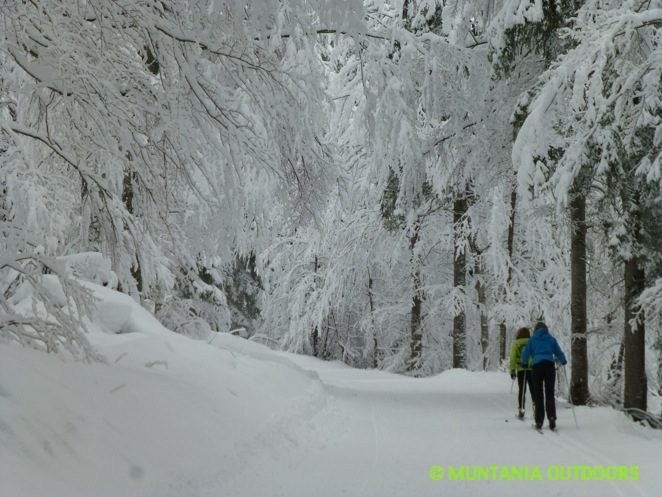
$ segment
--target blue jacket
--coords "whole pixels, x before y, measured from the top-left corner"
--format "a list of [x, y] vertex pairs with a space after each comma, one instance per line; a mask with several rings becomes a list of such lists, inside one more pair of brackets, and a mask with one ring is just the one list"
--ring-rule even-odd
[[545, 327], [536, 329], [524, 348], [521, 355], [521, 363], [525, 365], [529, 364], [529, 358], [532, 357], [532, 366], [546, 360], [554, 363], [554, 356], [564, 365], [567, 363], [566, 358], [554, 337], [550, 335]]

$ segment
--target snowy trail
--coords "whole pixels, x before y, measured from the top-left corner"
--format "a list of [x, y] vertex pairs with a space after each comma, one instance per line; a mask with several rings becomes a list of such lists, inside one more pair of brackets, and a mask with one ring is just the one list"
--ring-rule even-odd
[[[276, 458], [265, 457], [252, 469], [255, 479], [242, 478], [227, 495], [306, 495], [335, 496], [340, 495], [393, 496], [413, 494], [421, 496], [456, 495], [484, 495], [497, 496], [530, 495], [535, 491], [538, 495], [585, 494], [607, 496], [655, 496], [662, 488], [658, 466], [662, 456], [662, 440], [659, 435], [632, 425], [618, 414], [607, 410], [578, 409], [578, 415], [585, 427], [575, 428], [570, 410], [559, 405], [559, 434], [547, 432], [542, 436], [530, 429], [530, 419], [522, 422], [512, 418], [515, 397], [509, 393], [509, 381], [504, 374], [451, 371], [434, 378], [412, 379], [374, 371], [357, 371], [337, 363], [323, 363], [307, 357], [289, 356], [290, 360], [307, 370], [317, 373], [330, 397], [326, 403], [327, 412], [318, 412], [311, 420], [317, 431], [308, 426], [304, 431], [308, 442], [292, 452], [286, 465]], [[542, 470], [551, 465], [639, 465], [640, 481], [430, 481], [427, 472], [432, 464], [444, 465], [538, 465]], [[330, 445], [315, 445], [318, 432], [332, 432], [337, 439]], [[274, 493], [269, 493], [272, 481], [289, 481]], [[290, 428], [296, 431], [297, 419]]]
[[[656, 497], [662, 494], [662, 433], [635, 425], [617, 412], [604, 408], [577, 408], [580, 430], [575, 428], [571, 412], [558, 405], [560, 434], [533, 432], [528, 421], [513, 419], [515, 395], [510, 393], [510, 380], [506, 374], [452, 370], [431, 378], [413, 379], [378, 371], [355, 370], [343, 365], [269, 350], [263, 346], [227, 335], [219, 335], [211, 345], [171, 334], [140, 309], [135, 309], [128, 325], [132, 332], [118, 335], [96, 332], [90, 338], [108, 359], [108, 365], [66, 363], [55, 357], [0, 343], [0, 496], [18, 497], [276, 497], [390, 497], [487, 496], [494, 497], [581, 495]], [[550, 465], [599, 465], [638, 466], [639, 481], [468, 481], [430, 480], [428, 472], [431, 466], [538, 466], [543, 473]]]

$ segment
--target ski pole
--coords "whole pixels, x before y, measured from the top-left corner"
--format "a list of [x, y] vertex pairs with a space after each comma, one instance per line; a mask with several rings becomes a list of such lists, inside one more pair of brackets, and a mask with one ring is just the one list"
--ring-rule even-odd
[[569, 384], [566, 370], [565, 365], [562, 365], [563, 376], [564, 376], [569, 399], [572, 410], [573, 416], [575, 423], [576, 427], [579, 428], [573, 402], [571, 398]]

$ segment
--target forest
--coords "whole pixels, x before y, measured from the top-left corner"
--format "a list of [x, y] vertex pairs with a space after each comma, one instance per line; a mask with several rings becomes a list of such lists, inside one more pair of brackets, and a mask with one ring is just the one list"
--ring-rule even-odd
[[503, 371], [515, 330], [544, 319], [568, 355], [569, 395], [573, 405], [609, 405], [655, 423], [648, 400], [662, 394], [662, 0], [271, 0], [3, 0], [0, 11], [0, 340], [88, 362], [105, 360], [87, 338], [96, 300], [89, 281], [127, 294], [171, 330], [194, 339], [213, 340], [216, 334], [235, 334], [275, 349], [416, 377], [430, 376], [449, 369]]

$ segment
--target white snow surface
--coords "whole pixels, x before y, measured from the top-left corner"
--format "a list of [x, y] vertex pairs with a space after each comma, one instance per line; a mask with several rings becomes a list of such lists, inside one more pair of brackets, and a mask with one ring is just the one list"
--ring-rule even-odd
[[[250, 497], [277, 496], [294, 497], [485, 496], [496, 497], [576, 495], [625, 496], [662, 496], [662, 433], [630, 423], [622, 414], [607, 408], [576, 408], [579, 430], [575, 427], [571, 410], [558, 403], [560, 433], [537, 433], [526, 423], [513, 419], [514, 399], [507, 374], [452, 370], [428, 379], [409, 378], [378, 371], [354, 370], [342, 364], [277, 352], [235, 336], [217, 334], [211, 343], [195, 341], [170, 332], [129, 298], [104, 287], [94, 288], [101, 300], [98, 323], [93, 324], [89, 339], [107, 359], [107, 364], [67, 362], [58, 357], [8, 344], [0, 344], [0, 495], [4, 497], [150, 496], [159, 497]], [[431, 465], [516, 465], [539, 466], [543, 473], [549, 465], [638, 466], [638, 481], [432, 481], [427, 474]]]

